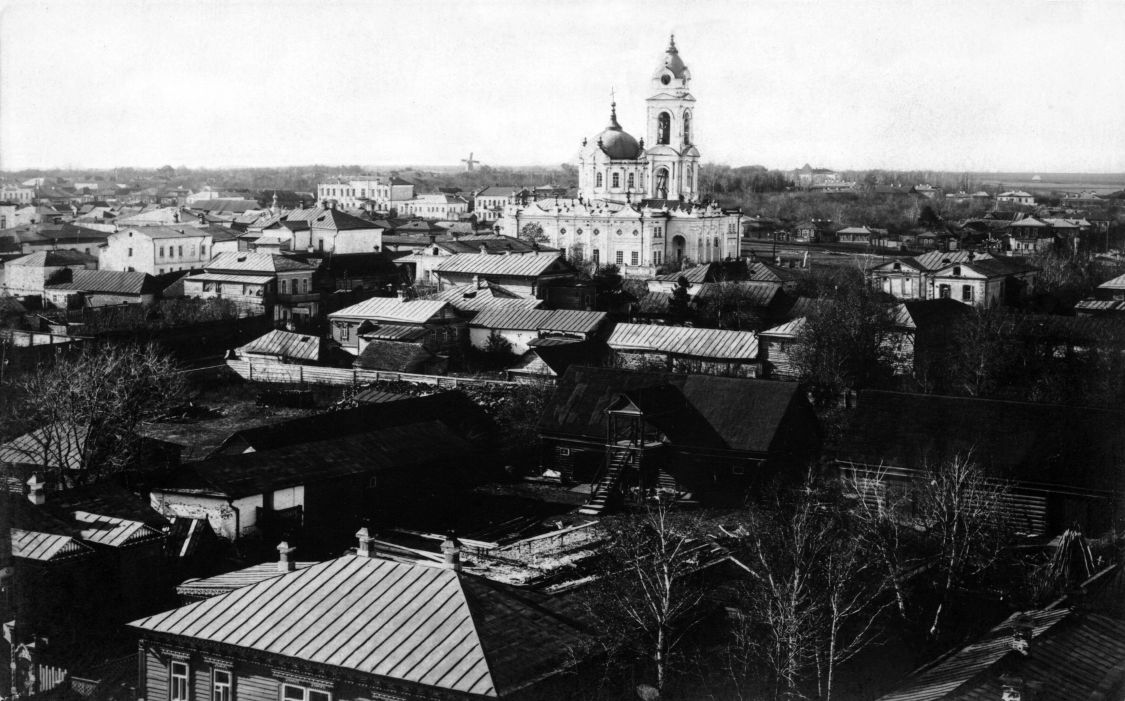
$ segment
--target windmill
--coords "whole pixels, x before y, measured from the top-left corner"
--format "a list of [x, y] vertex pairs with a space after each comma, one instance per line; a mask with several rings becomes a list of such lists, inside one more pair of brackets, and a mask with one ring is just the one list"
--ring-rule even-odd
[[471, 151], [468, 159], [461, 159], [461, 162], [466, 164], [466, 171], [471, 173], [474, 169], [475, 165], [479, 163], [479, 161], [475, 160]]

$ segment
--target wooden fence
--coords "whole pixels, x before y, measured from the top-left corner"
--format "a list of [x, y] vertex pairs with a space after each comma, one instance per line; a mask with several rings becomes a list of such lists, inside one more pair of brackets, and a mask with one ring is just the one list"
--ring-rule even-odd
[[40, 664], [37, 667], [37, 693], [44, 693], [55, 689], [67, 683], [68, 681], [68, 671], [65, 669], [48, 665]]
[[491, 380], [356, 369], [335, 368], [254, 360], [226, 360], [227, 366], [245, 380], [254, 382], [288, 384], [356, 385], [379, 381], [401, 381], [432, 385], [447, 388], [478, 385], [514, 385], [519, 383], [500, 380]]

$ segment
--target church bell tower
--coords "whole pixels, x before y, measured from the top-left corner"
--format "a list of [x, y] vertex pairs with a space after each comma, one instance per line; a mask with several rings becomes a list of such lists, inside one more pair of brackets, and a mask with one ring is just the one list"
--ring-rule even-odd
[[647, 131], [648, 189], [647, 196], [652, 199], [681, 200], [689, 203], [698, 199], [698, 172], [700, 155], [694, 144], [694, 114], [695, 100], [689, 92], [691, 73], [677, 51], [673, 34], [660, 64], [652, 76], [651, 95], [647, 100]]

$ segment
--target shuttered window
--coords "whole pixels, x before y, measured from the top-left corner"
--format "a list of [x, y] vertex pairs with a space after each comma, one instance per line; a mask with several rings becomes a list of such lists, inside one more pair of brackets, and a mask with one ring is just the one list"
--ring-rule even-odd
[[190, 701], [189, 690], [189, 669], [187, 663], [174, 661], [170, 663], [170, 684], [169, 689], [170, 697], [170, 701]]

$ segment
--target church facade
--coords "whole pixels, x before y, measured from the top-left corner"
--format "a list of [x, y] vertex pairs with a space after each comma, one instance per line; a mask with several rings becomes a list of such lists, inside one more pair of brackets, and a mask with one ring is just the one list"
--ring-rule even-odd
[[694, 140], [695, 99], [690, 92], [691, 73], [680, 56], [673, 37], [651, 79], [650, 96], [646, 101], [647, 126], [645, 138], [638, 140], [624, 130], [617, 120], [615, 103], [611, 105], [609, 123], [597, 136], [583, 140], [578, 157], [579, 189], [576, 198], [554, 198], [509, 205], [497, 226], [501, 233], [512, 236], [540, 236], [575, 260], [589, 260], [599, 265], [616, 264], [626, 276], [646, 276], [662, 266], [685, 262], [706, 263], [740, 256], [740, 212], [701, 201], [699, 180], [700, 154]]

